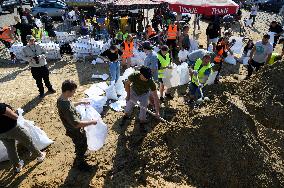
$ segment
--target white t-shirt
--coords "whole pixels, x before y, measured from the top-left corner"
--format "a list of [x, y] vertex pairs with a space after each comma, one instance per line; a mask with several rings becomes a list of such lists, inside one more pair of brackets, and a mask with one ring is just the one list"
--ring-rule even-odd
[[258, 7], [255, 5], [253, 5], [251, 9], [251, 15], [257, 15]]
[[259, 41], [255, 43], [255, 46], [256, 50], [253, 57], [253, 60], [259, 63], [265, 63], [268, 55], [272, 53], [273, 51], [273, 47], [268, 41], [268, 43], [264, 45], [262, 42], [263, 41]]

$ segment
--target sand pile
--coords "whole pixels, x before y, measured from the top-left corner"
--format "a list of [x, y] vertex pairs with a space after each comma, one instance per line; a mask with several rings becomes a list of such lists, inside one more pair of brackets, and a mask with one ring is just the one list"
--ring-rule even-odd
[[138, 155], [143, 163], [141, 170], [146, 177], [151, 177], [157, 179], [161, 177], [167, 181], [179, 183], [184, 182], [193, 186], [210, 187], [284, 187], [284, 166], [283, 162], [284, 156], [284, 147], [283, 143], [284, 135], [284, 86], [283, 82], [284, 78], [284, 64], [277, 64], [262, 71], [248, 81], [244, 81], [239, 84], [225, 83], [213, 89], [219, 92], [209, 92], [214, 94], [212, 102], [198, 109], [191, 111], [186, 106], [181, 107], [175, 116], [174, 122], [180, 122], [172, 127], [160, 124], [145, 138]]

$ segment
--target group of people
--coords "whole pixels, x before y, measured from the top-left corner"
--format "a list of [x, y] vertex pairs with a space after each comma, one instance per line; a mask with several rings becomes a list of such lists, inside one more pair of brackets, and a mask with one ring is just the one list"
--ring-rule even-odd
[[[169, 18], [168, 22], [161, 21], [161, 13], [157, 12], [152, 25], [147, 25], [145, 29], [143, 41], [140, 47], [146, 54], [143, 66], [139, 67], [139, 70], [130, 75], [124, 83], [126, 94], [127, 92], [125, 112], [120, 125], [125, 126], [126, 122], [131, 116], [132, 110], [135, 105], [139, 104], [140, 108], [139, 117], [139, 126], [142, 132], [146, 132], [147, 118], [147, 110], [148, 106], [152, 106], [157, 117], [160, 117], [160, 104], [174, 97], [164, 85], [164, 80], [167, 79], [165, 73], [166, 69], [171, 69], [173, 62], [178, 64], [177, 55], [180, 50], [190, 50], [191, 46], [189, 33], [190, 25], [180, 25], [172, 14], [167, 14]], [[201, 96], [201, 91], [206, 85], [208, 79], [213, 71], [218, 71], [215, 81], [215, 84], [219, 83], [219, 75], [225, 59], [229, 53], [233, 54], [230, 48], [234, 45], [234, 41], [228, 41], [231, 34], [229, 31], [222, 33], [220, 26], [215, 22], [211, 22], [206, 29], [207, 41], [207, 45], [212, 44], [213, 48], [210, 52], [202, 48], [192, 51], [187, 58], [191, 80], [189, 84], [189, 103], [192, 103]], [[88, 104], [88, 102], [71, 103], [71, 97], [76, 93], [77, 85], [73, 80], [67, 80], [62, 83], [61, 89], [62, 93], [57, 101], [57, 105], [59, 116], [66, 130], [66, 135], [70, 137], [74, 143], [76, 156], [75, 162], [79, 169], [86, 170], [90, 170], [89, 166], [84, 159], [87, 148], [86, 137], [84, 133], [80, 129], [87, 126], [96, 124], [96, 120], [88, 121], [82, 121], [80, 115], [76, 110], [75, 106], [82, 104]], [[0, 139], [7, 148], [9, 157], [17, 172], [20, 172], [23, 166], [23, 161], [19, 159], [16, 149], [15, 140], [22, 142], [25, 145], [34, 153], [37, 158], [38, 162], [42, 162], [46, 154], [36, 149], [26, 131], [17, 125], [17, 115], [8, 104], [0, 103], [0, 121], [4, 122], [0, 129]], [[44, 50], [34, 41], [38, 40], [31, 30], [35, 27], [30, 27], [29, 23], [21, 23], [21, 27], [26, 29], [20, 33], [22, 41], [26, 41], [23, 51], [25, 60], [29, 63], [32, 75], [36, 82], [39, 92], [39, 97], [44, 97], [44, 89], [42, 79], [51, 94], [56, 92], [49, 80], [49, 72], [47, 66]], [[118, 80], [120, 76], [120, 71], [132, 66], [131, 61], [135, 45], [132, 35], [124, 31], [118, 30], [113, 37], [113, 42], [109, 49], [103, 52], [100, 56], [108, 63], [110, 72], [111, 84], [115, 84]], [[269, 41], [271, 35], [265, 34], [261, 40], [255, 43], [250, 39], [244, 49], [244, 54], [249, 55], [248, 68], [248, 74], [246, 79], [250, 78], [254, 70], [258, 71], [260, 67], [283, 56], [284, 50], [282, 54], [273, 56], [273, 49], [276, 45], [278, 41], [284, 46], [284, 39], [279, 40], [279, 36], [283, 33], [283, 29], [279, 27], [278, 23], [272, 21], [269, 31], [276, 33], [273, 46]], [[44, 23], [50, 22], [49, 16], [45, 15], [41, 18]], [[155, 53], [153, 44], [159, 44], [159, 51]], [[7, 34], [2, 34], [0, 38], [5, 41]], [[45, 30], [53, 29], [45, 23]], [[14, 33], [13, 27], [9, 30]], [[211, 63], [214, 63], [213, 68]]]

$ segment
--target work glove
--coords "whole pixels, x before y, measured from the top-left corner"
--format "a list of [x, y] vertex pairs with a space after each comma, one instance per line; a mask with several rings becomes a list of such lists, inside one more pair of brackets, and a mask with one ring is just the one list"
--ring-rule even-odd
[[200, 88], [202, 88], [204, 85], [200, 83], [198, 86]]
[[198, 71], [194, 70], [193, 73], [194, 76], [197, 76], [198, 75]]

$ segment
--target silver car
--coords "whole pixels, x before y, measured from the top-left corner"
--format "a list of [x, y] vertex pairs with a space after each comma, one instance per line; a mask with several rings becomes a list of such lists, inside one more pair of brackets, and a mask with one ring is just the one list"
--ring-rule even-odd
[[33, 8], [32, 9], [32, 14], [33, 16], [37, 16], [37, 15], [41, 14], [41, 15], [46, 12], [50, 17], [62, 17], [62, 16], [67, 8], [67, 6], [64, 2], [60, 1], [46, 1], [37, 5]]

